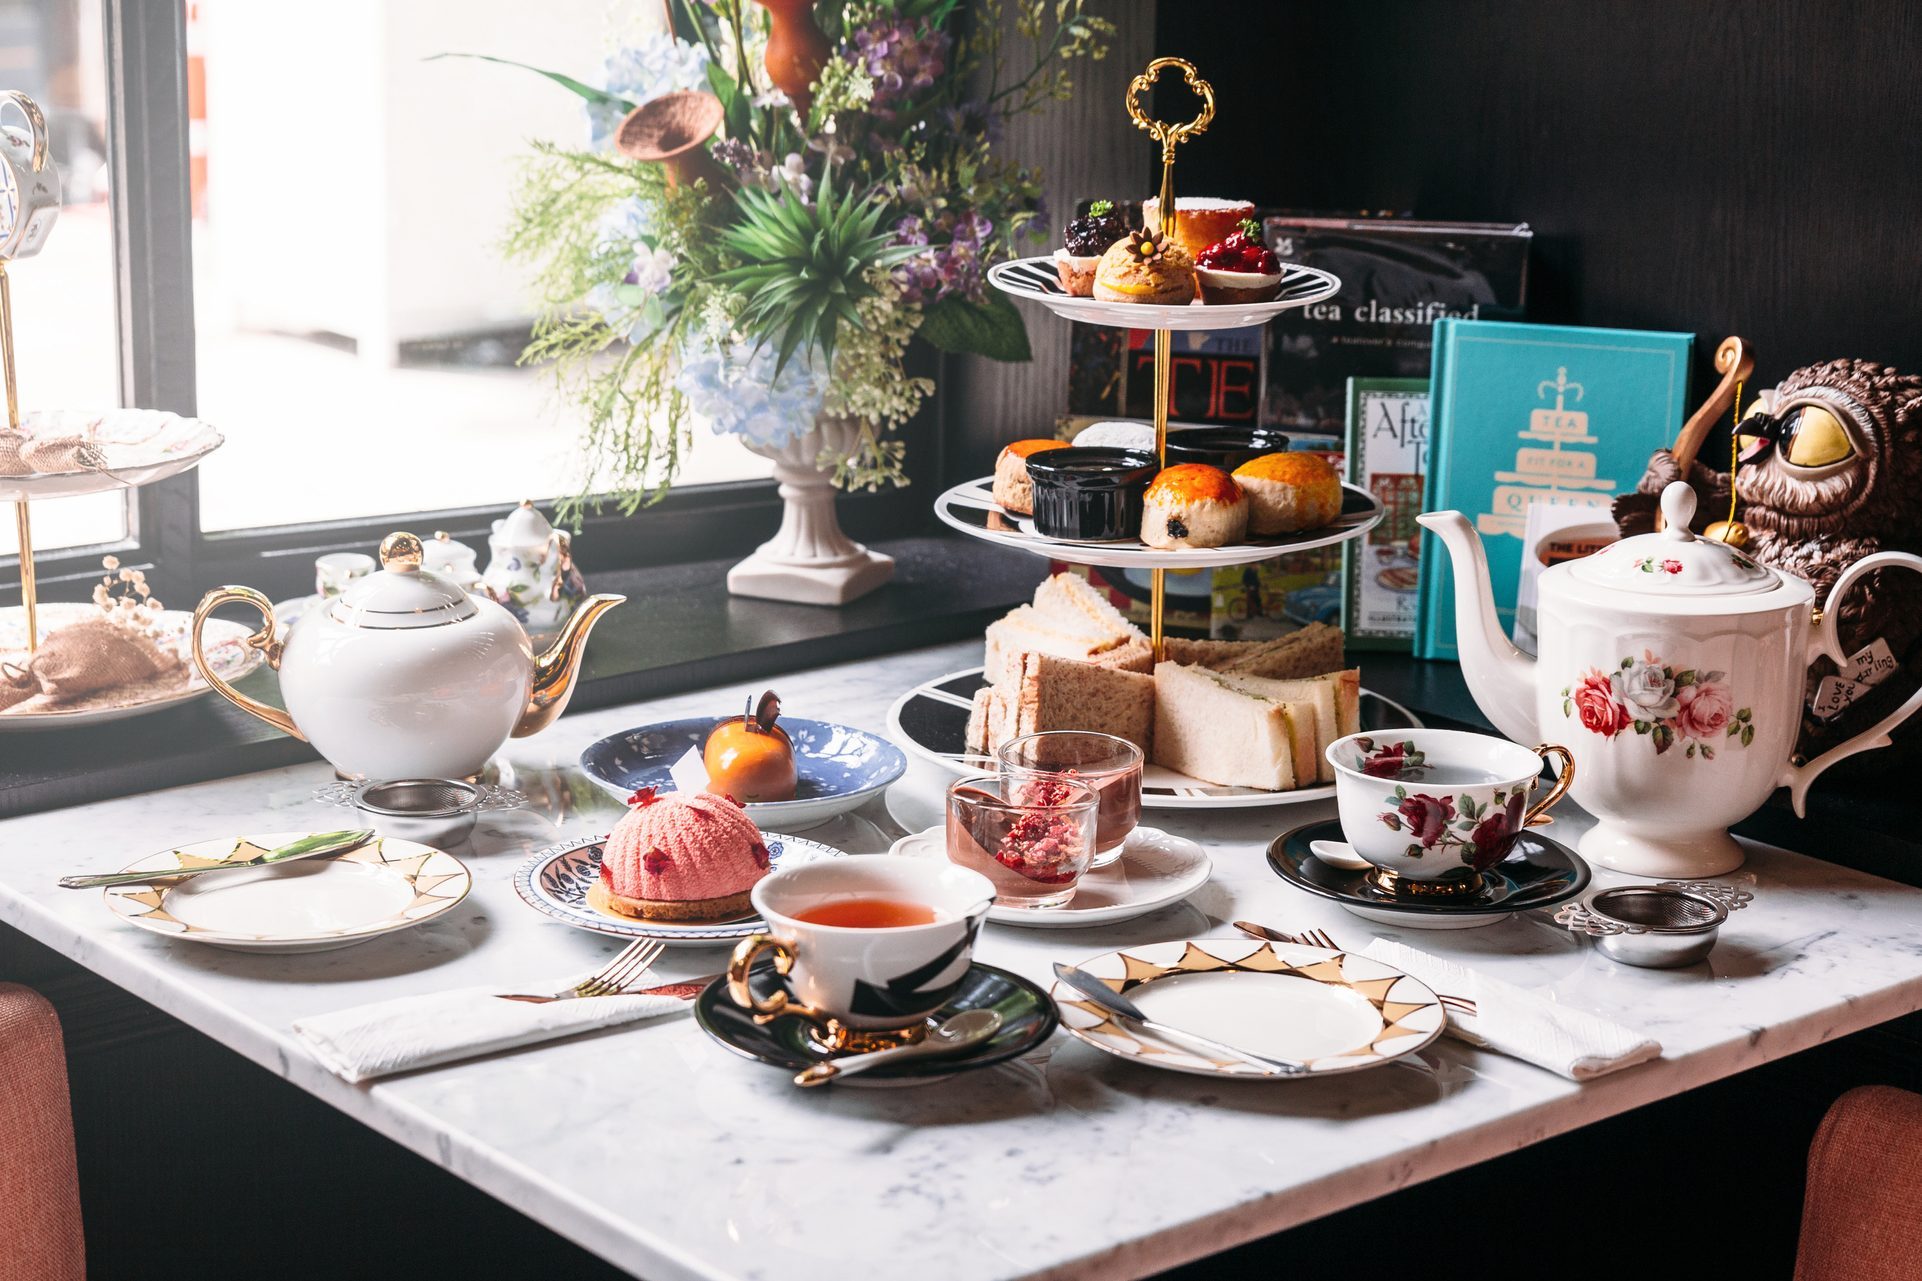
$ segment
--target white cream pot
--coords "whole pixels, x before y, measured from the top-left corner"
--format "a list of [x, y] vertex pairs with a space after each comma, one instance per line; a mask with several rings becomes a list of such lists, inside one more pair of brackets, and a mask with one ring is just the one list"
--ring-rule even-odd
[[[271, 601], [248, 587], [222, 587], [206, 594], [195, 611], [192, 636], [193, 659], [203, 679], [235, 705], [293, 736], [305, 739], [345, 777], [381, 780], [423, 777], [463, 778], [475, 775], [508, 737], [532, 734], [559, 716], [572, 693], [586, 636], [599, 616], [626, 598], [599, 594], [579, 604], [551, 648], [536, 658], [524, 630], [505, 609], [422, 567], [423, 545], [415, 535], [397, 531], [381, 543], [382, 570], [357, 580], [341, 595], [304, 614], [279, 640]], [[212, 671], [204, 658], [201, 629], [214, 610], [230, 601], [246, 602], [263, 614], [264, 628], [248, 639], [279, 673], [284, 712], [241, 693]]]
[[1824, 656], [1844, 665], [1834, 606], [1864, 573], [1894, 565], [1922, 571], [1922, 557], [1888, 551], [1863, 558], [1840, 575], [1820, 615], [1813, 614], [1814, 589], [1802, 578], [1762, 566], [1735, 548], [1690, 533], [1696, 498], [1687, 483], [1675, 482], [1661, 496], [1664, 530], [1623, 540], [1584, 558], [1547, 568], [1539, 580], [1538, 658], [1529, 660], [1503, 634], [1492, 598], [1486, 554], [1467, 518], [1455, 510], [1423, 515], [1417, 520], [1441, 539], [1453, 562], [1460, 664], [1476, 704], [1503, 734], [1523, 744], [1549, 739], [1566, 745], [1576, 758], [1571, 798], [1599, 821], [1580, 841], [1582, 855], [1606, 867], [1650, 878], [1687, 878], [1720, 874], [1740, 867], [1744, 854], [1725, 828], [1756, 810], [1777, 786], [1788, 786], [1796, 814], [1803, 815], [1808, 788], [1823, 771], [1848, 755], [1889, 744], [1888, 732], [1922, 707], [1922, 690], [1871, 728], [1805, 764], [1793, 762], [1809, 663]]

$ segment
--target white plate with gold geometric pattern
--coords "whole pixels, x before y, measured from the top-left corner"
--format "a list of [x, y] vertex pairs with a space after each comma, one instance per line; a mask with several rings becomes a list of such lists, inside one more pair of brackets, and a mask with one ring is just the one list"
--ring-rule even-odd
[[172, 881], [165, 873], [251, 859], [309, 834], [290, 831], [209, 840], [149, 855], [123, 870], [155, 873], [154, 883], [112, 886], [103, 891], [108, 908], [127, 923], [162, 935], [239, 951], [301, 953], [341, 948], [434, 919], [461, 903], [471, 887], [471, 873], [456, 857], [429, 846], [383, 837], [338, 856]]
[[[1101, 955], [1079, 966], [1136, 1003], [1147, 1017], [1253, 1053], [1307, 1064], [1306, 1076], [1332, 1075], [1375, 1067], [1421, 1050], [1442, 1034], [1446, 1015], [1435, 993], [1418, 979], [1374, 959], [1329, 949], [1242, 940], [1204, 939], [1146, 945]], [[1052, 990], [1065, 1031], [1101, 1051], [1164, 1069], [1212, 1077], [1282, 1079], [1242, 1061], [1217, 1059], [1118, 1022], [1059, 982]]]

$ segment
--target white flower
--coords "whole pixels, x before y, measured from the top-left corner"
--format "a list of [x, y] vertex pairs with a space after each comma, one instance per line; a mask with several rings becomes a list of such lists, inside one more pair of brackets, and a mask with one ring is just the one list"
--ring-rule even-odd
[[1673, 680], [1659, 662], [1636, 660], [1629, 667], [1612, 672], [1609, 679], [1612, 693], [1627, 707], [1635, 719], [1641, 721], [1659, 721], [1675, 716], [1679, 707]]
[[768, 171], [773, 187], [789, 187], [804, 202], [812, 198], [812, 180], [805, 171], [803, 157], [798, 153], [787, 153], [782, 163]]
[[685, 353], [676, 374], [676, 388], [686, 397], [690, 411], [708, 421], [715, 434], [740, 436], [747, 444], [778, 448], [812, 429], [826, 390], [826, 375], [818, 369], [812, 353], [795, 353], [775, 379], [777, 353], [772, 346], [755, 347], [737, 340], [689, 358]]
[[664, 249], [647, 249], [644, 245], [637, 254], [628, 278], [629, 282], [651, 293], [658, 294], [664, 292], [672, 282], [673, 256]]

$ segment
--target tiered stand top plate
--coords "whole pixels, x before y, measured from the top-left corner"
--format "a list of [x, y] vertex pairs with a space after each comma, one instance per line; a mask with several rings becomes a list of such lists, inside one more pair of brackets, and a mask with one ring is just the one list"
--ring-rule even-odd
[[1329, 272], [1296, 264], [1284, 264], [1280, 293], [1274, 299], [1261, 303], [1161, 305], [1111, 302], [1070, 295], [1061, 285], [1053, 257], [1015, 259], [990, 268], [989, 282], [1013, 298], [1037, 302], [1066, 319], [1090, 324], [1145, 330], [1221, 330], [1262, 325], [1283, 312], [1324, 300], [1338, 292], [1342, 282]]
[[22, 476], [0, 475], [0, 501], [33, 501], [80, 496], [153, 483], [191, 468], [224, 442], [222, 434], [204, 422], [157, 410], [116, 409], [98, 412], [70, 410], [35, 411], [23, 415], [22, 426], [32, 437], [49, 438], [73, 435], [84, 436], [106, 456], [104, 468], [34, 473]]

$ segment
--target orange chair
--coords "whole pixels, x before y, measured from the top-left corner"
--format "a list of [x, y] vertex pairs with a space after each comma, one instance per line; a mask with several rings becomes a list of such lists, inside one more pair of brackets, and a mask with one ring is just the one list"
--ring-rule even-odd
[[1794, 1281], [1914, 1281], [1922, 1276], [1922, 1095], [1887, 1086], [1864, 1086], [1845, 1092], [1827, 1112], [1812, 1143]]
[[85, 1260], [73, 1133], [62, 1031], [53, 1007], [38, 992], [13, 984], [0, 984], [0, 1281], [85, 1281]]

